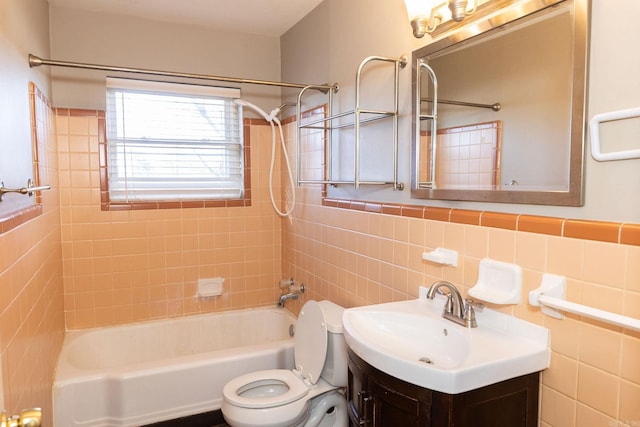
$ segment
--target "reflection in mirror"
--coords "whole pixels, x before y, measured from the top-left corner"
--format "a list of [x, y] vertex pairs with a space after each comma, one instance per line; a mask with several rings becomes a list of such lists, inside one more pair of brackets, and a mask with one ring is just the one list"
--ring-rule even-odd
[[[582, 206], [582, 179], [587, 40], [587, 0], [567, 0], [551, 7], [542, 0], [531, 0], [528, 15], [504, 24], [504, 18], [493, 17], [482, 25], [492, 27], [491, 20], [501, 24], [479, 35], [460, 40], [460, 33], [413, 52], [414, 70], [414, 99], [414, 129], [412, 185], [412, 196], [420, 198]], [[432, 139], [434, 124], [437, 129]]]

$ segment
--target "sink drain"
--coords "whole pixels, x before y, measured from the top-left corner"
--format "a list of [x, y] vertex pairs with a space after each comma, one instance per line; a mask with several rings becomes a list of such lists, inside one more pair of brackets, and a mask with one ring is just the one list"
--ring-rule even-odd
[[421, 362], [432, 365], [435, 363], [429, 358], [427, 357], [422, 357], [418, 360]]

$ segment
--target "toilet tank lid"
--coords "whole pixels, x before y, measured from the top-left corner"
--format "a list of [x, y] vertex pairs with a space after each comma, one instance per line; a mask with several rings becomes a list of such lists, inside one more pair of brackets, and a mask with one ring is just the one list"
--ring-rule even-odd
[[343, 334], [342, 316], [345, 308], [338, 305], [328, 300], [324, 300], [319, 302], [319, 304], [323, 313], [325, 321], [327, 325], [327, 330], [332, 333], [336, 333]]

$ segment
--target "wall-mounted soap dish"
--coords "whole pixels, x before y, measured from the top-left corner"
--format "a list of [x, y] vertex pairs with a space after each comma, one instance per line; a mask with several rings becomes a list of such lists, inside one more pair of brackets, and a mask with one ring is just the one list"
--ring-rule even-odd
[[434, 250], [430, 252], [424, 252], [422, 255], [422, 259], [438, 264], [452, 266], [457, 268], [458, 262], [458, 252], [454, 250], [439, 247]]
[[478, 280], [474, 287], [469, 290], [469, 295], [473, 297], [490, 303], [499, 304], [519, 304], [521, 300], [522, 276], [522, 269], [518, 265], [492, 260], [487, 258], [480, 261]]

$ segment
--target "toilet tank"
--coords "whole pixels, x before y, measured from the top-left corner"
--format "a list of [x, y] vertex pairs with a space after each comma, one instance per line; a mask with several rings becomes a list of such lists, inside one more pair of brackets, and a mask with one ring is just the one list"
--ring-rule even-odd
[[348, 358], [346, 342], [343, 335], [342, 316], [345, 308], [338, 305], [330, 301], [325, 300], [318, 302], [321, 308], [327, 325], [328, 337], [326, 360], [321, 375], [321, 377], [333, 385], [339, 387], [347, 387]]

